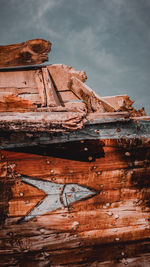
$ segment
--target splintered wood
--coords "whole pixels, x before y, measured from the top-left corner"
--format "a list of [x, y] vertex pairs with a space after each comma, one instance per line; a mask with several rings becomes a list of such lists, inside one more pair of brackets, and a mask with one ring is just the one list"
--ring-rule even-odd
[[12, 114], [14, 113], [1, 113], [0, 126], [1, 130], [18, 132], [22, 131], [27, 132], [31, 132], [33, 133], [46, 131], [44, 132], [64, 132], [70, 130], [76, 130], [82, 128], [83, 128], [85, 122], [84, 119], [87, 113], [83, 110], [80, 112], [74, 110], [73, 112], [63, 112], [59, 111], [55, 112], [34, 112], [18, 113]]
[[51, 48], [51, 43], [48, 41], [41, 39], [34, 39], [36, 40], [31, 40], [17, 44], [15, 44], [4, 46], [0, 46], [0, 68], [16, 66], [20, 66], [29, 65], [39, 64], [45, 61], [48, 61], [48, 53], [50, 52]]

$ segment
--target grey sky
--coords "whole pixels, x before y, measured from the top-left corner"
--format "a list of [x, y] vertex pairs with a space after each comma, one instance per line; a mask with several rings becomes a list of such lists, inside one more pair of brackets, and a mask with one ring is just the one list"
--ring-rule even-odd
[[85, 69], [88, 77], [87, 84], [99, 94], [103, 96], [107, 95], [128, 94], [131, 98], [135, 100], [137, 109], [145, 106], [148, 114], [150, 114], [150, 73], [150, 1], [148, 0], [23, 0], [0, 0], [0, 44], [2, 45], [20, 42], [35, 38], [43, 38], [52, 41], [52, 50], [49, 56], [49, 63], [62, 63], [70, 65], [79, 70]]

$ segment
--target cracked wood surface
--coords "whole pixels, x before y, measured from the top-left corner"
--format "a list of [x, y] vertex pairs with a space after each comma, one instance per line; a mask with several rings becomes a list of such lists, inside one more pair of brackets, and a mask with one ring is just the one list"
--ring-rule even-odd
[[0, 46], [0, 68], [15, 66], [34, 65], [42, 63], [46, 61], [48, 61], [48, 53], [50, 52], [51, 48], [51, 43], [48, 41], [41, 39], [32, 39], [34, 40], [29, 40], [25, 42], [3, 46]]
[[20, 113], [16, 114], [12, 113], [0, 113], [1, 118], [0, 123], [1, 130], [0, 133], [0, 148], [3, 149], [17, 148], [22, 147], [44, 145], [55, 144], [67, 142], [87, 140], [118, 139], [135, 139], [142, 140], [143, 144], [149, 143], [150, 137], [150, 118], [148, 117], [130, 119], [127, 112], [115, 113], [108, 113], [93, 115], [95, 114], [90, 114], [86, 117], [86, 112], [83, 105], [83, 110], [76, 112], [66, 112], [36, 112]]
[[[130, 266], [136, 266], [137, 262], [141, 262], [141, 264], [147, 264], [150, 254], [150, 210], [149, 206], [150, 190], [150, 143], [140, 139], [90, 140], [85, 140], [52, 145], [43, 147], [41, 146], [10, 151], [1, 151], [0, 172], [1, 193], [0, 206], [1, 210], [0, 249], [0, 264], [4, 266], [9, 266], [15, 264], [15, 266], [42, 266], [88, 266], [100, 266], [104, 264], [119, 266], [124, 266], [125, 261]], [[39, 181], [50, 181], [57, 184], [77, 184], [85, 187], [92, 188], [98, 192], [94, 197], [73, 203], [71, 206], [66, 206], [59, 209], [48, 212], [29, 221], [17, 224], [18, 220], [27, 214], [35, 207], [38, 202], [42, 200], [45, 193], [32, 185], [24, 183], [20, 177], [27, 176]]]
[[2, 131], [14, 131], [21, 132], [19, 131], [28, 132], [54, 132], [52, 133], [59, 132], [65, 132], [69, 130], [76, 130], [82, 128], [85, 122], [84, 120], [86, 113], [84, 112], [35, 112], [29, 113], [31, 112], [25, 113], [12, 113], [8, 114], [8, 112], [5, 117], [4, 115], [4, 111], [1, 115], [0, 126]]

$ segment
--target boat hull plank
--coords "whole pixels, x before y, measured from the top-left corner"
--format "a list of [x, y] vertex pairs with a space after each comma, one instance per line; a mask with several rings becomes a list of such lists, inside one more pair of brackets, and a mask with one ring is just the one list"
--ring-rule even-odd
[[32, 146], [53, 144], [60, 143], [75, 141], [90, 140], [116, 139], [117, 140], [122, 139], [135, 140], [135, 142], [150, 143], [150, 121], [141, 118], [140, 120], [130, 119], [130, 120], [123, 118], [118, 119], [113, 118], [109, 119], [108, 118], [96, 119], [92, 123], [89, 120], [84, 126], [85, 120], [85, 111], [83, 110], [80, 112], [39, 112], [29, 113], [31, 112], [21, 114], [21, 113], [16, 114], [10, 113], [6, 115], [5, 113], [1, 113], [1, 118], [0, 125], [1, 129], [0, 134], [0, 149], [8, 149], [12, 148]]
[[[0, 249], [0, 264], [4, 266], [16, 265], [27, 266], [45, 266], [49, 264], [52, 266], [87, 266], [87, 264], [92, 264], [89, 266], [102, 266], [107, 263], [110, 267], [112, 263], [121, 266], [126, 262], [132, 266], [137, 263], [137, 258], [143, 264], [147, 264], [150, 254], [150, 208], [149, 204], [150, 194], [150, 143], [141, 140], [132, 138], [134, 139], [116, 139], [88, 140], [62, 143], [48, 146], [46, 151], [46, 146], [32, 147], [9, 150], [1, 150], [0, 173], [1, 192], [0, 205], [1, 212]], [[54, 204], [52, 208], [44, 210], [42, 215], [37, 214], [33, 217], [31, 216], [36, 209], [45, 201], [46, 197], [54, 194], [54, 191], [45, 191], [51, 183], [57, 190], [58, 186], [63, 189], [55, 193], [55, 199], [61, 200], [59, 206]], [[75, 189], [76, 187], [80, 186], [78, 191], [65, 191], [67, 187], [73, 185]], [[85, 194], [86, 190], [90, 190], [95, 193], [89, 196]], [[80, 193], [80, 199], [75, 200], [76, 193]], [[7, 263], [5, 263], [6, 255], [7, 252]]]

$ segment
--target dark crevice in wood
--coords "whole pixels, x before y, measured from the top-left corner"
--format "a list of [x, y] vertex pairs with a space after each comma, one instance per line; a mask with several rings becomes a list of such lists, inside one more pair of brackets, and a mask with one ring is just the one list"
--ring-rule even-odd
[[52, 156], [52, 157], [68, 159], [72, 160], [89, 162], [90, 161], [95, 161], [97, 157], [98, 158], [104, 157], [104, 151], [103, 146], [104, 148], [104, 143], [101, 141], [97, 140], [93, 140], [91, 141], [87, 140], [82, 143], [80, 141], [70, 142], [59, 144], [43, 145], [28, 147], [21, 148], [9, 149], [9, 151], [20, 152], [26, 153], [33, 154], [48, 156]]
[[62, 98], [56, 86], [54, 79], [53, 79], [51, 74], [49, 70], [48, 71], [49, 75], [54, 87], [56, 93], [60, 102], [62, 107], [66, 107], [65, 106], [63, 102]]

